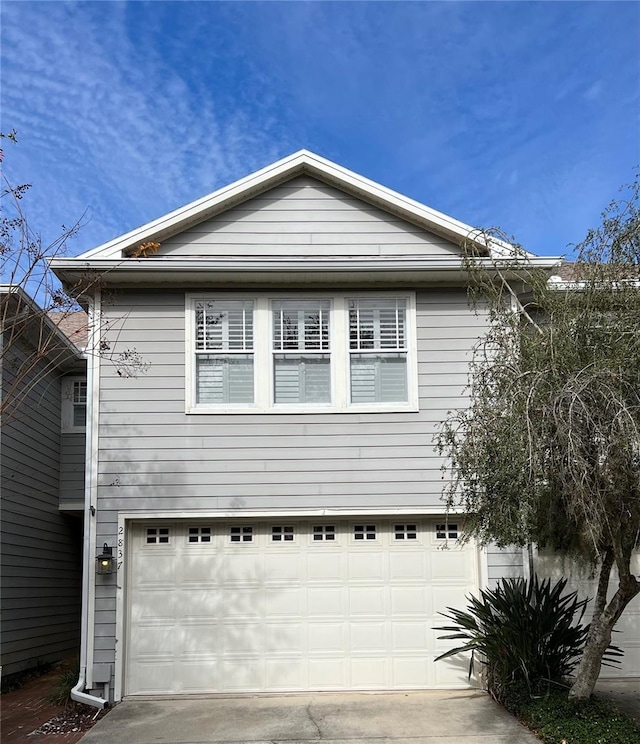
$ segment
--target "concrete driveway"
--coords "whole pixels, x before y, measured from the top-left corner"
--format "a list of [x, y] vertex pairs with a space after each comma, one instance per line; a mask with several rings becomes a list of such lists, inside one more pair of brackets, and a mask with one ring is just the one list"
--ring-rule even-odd
[[81, 744], [304, 744], [310, 742], [329, 744], [353, 744], [358, 741], [379, 744], [532, 744], [539, 741], [484, 693], [472, 690], [397, 693], [343, 694], [330, 693], [261, 697], [174, 699], [148, 701], [131, 699], [123, 701], [82, 738]]

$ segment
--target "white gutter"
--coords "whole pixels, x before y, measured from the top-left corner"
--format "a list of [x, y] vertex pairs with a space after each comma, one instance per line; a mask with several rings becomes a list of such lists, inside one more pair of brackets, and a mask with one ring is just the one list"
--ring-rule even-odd
[[[93, 601], [92, 580], [94, 575], [95, 515], [96, 509], [93, 503], [94, 483], [94, 424], [97, 420], [94, 414], [95, 396], [90, 394], [87, 410], [85, 458], [85, 495], [83, 537], [83, 562], [81, 624], [80, 669], [78, 681], [71, 691], [70, 698], [76, 702], [103, 709], [109, 705], [109, 700], [84, 692], [87, 681], [89, 634], [93, 629], [89, 623], [89, 615]], [[87, 391], [93, 391], [98, 361], [96, 347], [99, 343], [99, 309], [100, 296], [98, 291], [90, 301], [89, 314], [89, 336], [87, 344]]]
[[[430, 271], [462, 269], [460, 258], [417, 258], [413, 256], [406, 258], [380, 258], [352, 259], [336, 257], [306, 259], [276, 258], [252, 258], [244, 260], [236, 257], [223, 258], [202, 256], [197, 258], [167, 257], [156, 258], [94, 259], [89, 262], [78, 259], [53, 259], [50, 266], [57, 274], [67, 271], [116, 271], [125, 273], [139, 271], [159, 271], [174, 272], [180, 270], [206, 270], [242, 272], [251, 271], [269, 272], [298, 271], [355, 271], [426, 270]], [[532, 267], [551, 269], [559, 265], [562, 259], [558, 257], [535, 257], [519, 262], [515, 259], [478, 259], [478, 265], [487, 269], [498, 268], [515, 271]]]

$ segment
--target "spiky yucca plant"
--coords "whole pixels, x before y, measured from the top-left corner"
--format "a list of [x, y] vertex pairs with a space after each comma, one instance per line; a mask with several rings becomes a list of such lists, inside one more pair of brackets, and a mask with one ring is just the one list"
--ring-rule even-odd
[[[511, 684], [525, 684], [530, 691], [538, 691], [542, 682], [558, 681], [570, 675], [575, 668], [587, 638], [588, 627], [581, 624], [588, 599], [579, 600], [576, 592], [565, 593], [567, 579], [561, 579], [553, 585], [550, 579], [540, 580], [536, 577], [531, 581], [520, 579], [504, 579], [494, 589], [481, 591], [480, 597], [470, 597], [467, 610], [448, 609], [443, 615], [455, 624], [435, 629], [449, 633], [438, 638], [463, 641], [463, 645], [458, 646], [437, 657], [436, 661], [464, 652], [471, 652], [469, 675], [473, 674], [475, 661], [481, 662], [489, 691], [497, 700], [504, 700], [507, 688]], [[622, 653], [612, 647], [607, 657], [610, 662]]]

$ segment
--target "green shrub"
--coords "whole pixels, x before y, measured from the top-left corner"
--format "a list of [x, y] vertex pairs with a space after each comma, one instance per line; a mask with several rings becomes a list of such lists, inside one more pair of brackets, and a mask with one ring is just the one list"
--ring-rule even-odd
[[71, 696], [71, 691], [77, 682], [79, 677], [79, 663], [77, 660], [72, 663], [61, 668], [60, 672], [54, 683], [52, 690], [46, 699], [50, 704], [66, 707], [72, 703]]
[[588, 600], [578, 600], [577, 592], [564, 594], [568, 580], [562, 579], [552, 586], [550, 579], [540, 580], [536, 577], [531, 581], [520, 579], [505, 579], [494, 589], [482, 591], [479, 598], [470, 596], [467, 611], [448, 608], [448, 613], [441, 613], [455, 624], [435, 629], [450, 633], [439, 638], [463, 641], [463, 645], [458, 646], [439, 656], [436, 661], [463, 652], [471, 652], [469, 675], [474, 671], [474, 661], [482, 662], [487, 688], [499, 700], [504, 702], [509, 686], [525, 684], [529, 695], [540, 693], [548, 682], [560, 680], [571, 674], [583, 650], [588, 628], [581, 623]]
[[[640, 744], [640, 732], [635, 724], [611, 703], [602, 700], [592, 699], [585, 701], [569, 701], [565, 690], [549, 689], [545, 695], [537, 699], [529, 698], [527, 702], [514, 710], [510, 707], [508, 698], [505, 706], [519, 717], [526, 726], [536, 733], [545, 744], [559, 744], [564, 741], [568, 744]], [[524, 695], [519, 702], [526, 700]]]

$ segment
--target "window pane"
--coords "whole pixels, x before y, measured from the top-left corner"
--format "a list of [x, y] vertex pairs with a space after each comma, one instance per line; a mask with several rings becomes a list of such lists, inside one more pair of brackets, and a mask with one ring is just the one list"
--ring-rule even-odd
[[349, 316], [350, 348], [355, 350], [380, 349], [406, 349], [406, 300], [398, 298], [391, 299], [358, 299], [349, 301]]
[[253, 346], [253, 301], [220, 300], [218, 301], [203, 301], [197, 302], [195, 307], [196, 319], [196, 350], [251, 350]]
[[275, 403], [282, 404], [291, 403], [314, 403], [323, 404], [331, 401], [330, 355], [318, 355], [310, 356], [277, 354], [274, 358], [274, 393]]
[[86, 405], [81, 405], [77, 404], [73, 406], [73, 427], [82, 427], [86, 425]]
[[196, 397], [197, 403], [212, 404], [252, 404], [254, 400], [254, 390], [253, 359], [252, 355], [231, 355], [227, 356], [217, 355], [198, 355], [196, 359]]
[[285, 300], [272, 302], [274, 350], [278, 351], [295, 350], [329, 350], [329, 319], [330, 305], [328, 300]]
[[87, 381], [73, 381], [73, 403], [87, 403]]
[[407, 361], [406, 354], [389, 354], [385, 355], [365, 354], [351, 354], [351, 403], [371, 403], [408, 402], [407, 371]]

